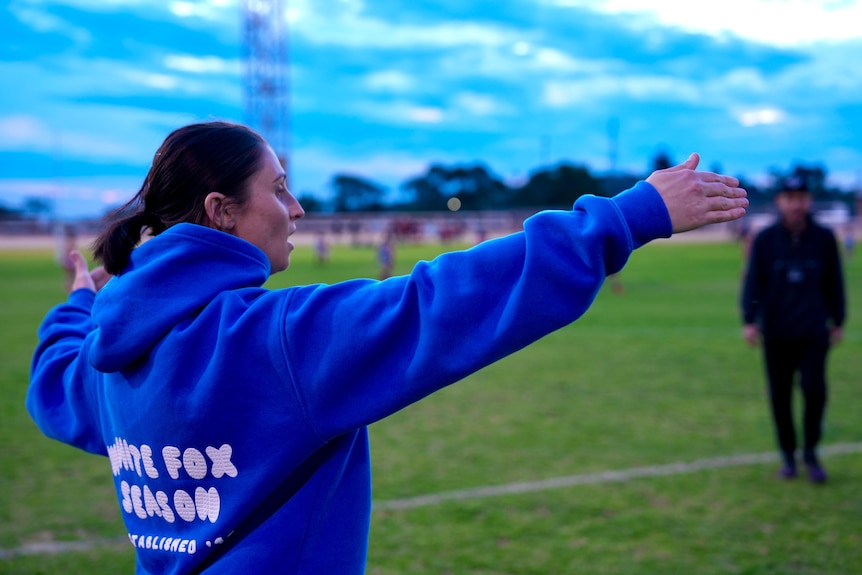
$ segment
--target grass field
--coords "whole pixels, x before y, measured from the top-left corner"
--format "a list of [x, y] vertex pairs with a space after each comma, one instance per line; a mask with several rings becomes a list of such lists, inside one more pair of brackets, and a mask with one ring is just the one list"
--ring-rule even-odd
[[[742, 343], [736, 302], [741, 268], [738, 245], [665, 242], [652, 243], [635, 254], [622, 276], [624, 295], [605, 290], [580, 322], [371, 427], [375, 508], [367, 573], [374, 575], [417, 574], [840, 574], [862, 573], [862, 451], [824, 457], [831, 482], [818, 488], [803, 480], [784, 484], [773, 479], [778, 460], [723, 466], [685, 473], [611, 480], [524, 493], [470, 498], [398, 510], [386, 503], [458, 490], [626, 470], [720, 457], [773, 453], [774, 441], [766, 404], [760, 354]], [[124, 536], [107, 462], [43, 438], [23, 408], [36, 327], [49, 307], [62, 299], [62, 278], [49, 252], [0, 253], [0, 550], [0, 574], [62, 573], [100, 574], [133, 573], [134, 555]], [[829, 356], [830, 396], [824, 446], [858, 446], [862, 436], [862, 325], [855, 315], [862, 306], [862, 260], [846, 261], [850, 316], [844, 342]], [[315, 266], [310, 248], [298, 248], [290, 271], [271, 279], [272, 287], [376, 275], [371, 248], [336, 247], [328, 267]], [[440, 248], [401, 246], [398, 253], [399, 271], [406, 272], [415, 259], [432, 257]], [[35, 553], [35, 543], [83, 543], [80, 550]]]

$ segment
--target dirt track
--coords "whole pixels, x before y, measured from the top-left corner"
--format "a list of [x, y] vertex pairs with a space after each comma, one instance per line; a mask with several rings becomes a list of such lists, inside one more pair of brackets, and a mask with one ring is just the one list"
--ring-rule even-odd
[[[0, 234], [0, 251], [53, 250], [57, 249], [57, 238], [51, 234], [37, 235], [6, 235]], [[703, 229], [676, 235], [669, 240], [659, 240], [668, 241], [706, 242], [727, 241], [733, 241], [733, 234], [725, 227], [711, 227]], [[311, 245], [315, 239], [315, 234], [308, 232], [303, 233], [300, 229], [292, 239], [297, 245]], [[92, 244], [96, 236], [80, 236], [77, 242], [78, 247], [85, 248]], [[368, 236], [363, 238], [369, 244], [376, 243], [377, 239], [375, 234], [364, 234]], [[347, 243], [348, 238], [345, 234], [342, 240]], [[331, 236], [330, 241], [335, 240]]]

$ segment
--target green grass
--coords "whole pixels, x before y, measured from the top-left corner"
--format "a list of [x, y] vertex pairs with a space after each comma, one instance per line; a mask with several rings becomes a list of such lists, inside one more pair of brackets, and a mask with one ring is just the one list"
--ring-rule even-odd
[[[774, 451], [773, 431], [768, 416], [760, 354], [742, 342], [737, 303], [741, 265], [738, 245], [658, 242], [637, 252], [621, 276], [626, 292], [619, 296], [606, 289], [581, 321], [371, 427], [375, 502], [462, 489], [672, 463], [712, 457]], [[402, 511], [378, 510], [373, 514], [368, 574], [678, 574], [841, 574], [862, 572], [862, 493], [862, 454], [827, 457], [830, 483], [819, 488], [802, 481], [781, 484], [772, 478], [776, 466], [760, 464], [439, 504]], [[0, 548], [8, 550], [39, 541], [117, 541], [124, 533], [106, 462], [43, 438], [22, 408], [37, 325], [48, 308], [62, 298], [62, 276], [49, 253], [1, 253], [0, 264], [0, 446]], [[862, 306], [862, 261], [847, 261], [850, 318], [843, 343], [829, 356], [830, 401], [825, 428], [825, 444], [862, 442], [862, 328], [854, 315]], [[84, 551], [0, 558], [0, 573], [131, 573], [135, 567], [131, 546], [112, 544]], [[270, 280], [273, 287], [377, 275], [373, 249], [335, 247], [329, 266], [317, 267], [310, 248], [298, 248], [289, 271]], [[417, 258], [431, 258], [440, 248], [400, 246], [397, 272], [406, 272]]]

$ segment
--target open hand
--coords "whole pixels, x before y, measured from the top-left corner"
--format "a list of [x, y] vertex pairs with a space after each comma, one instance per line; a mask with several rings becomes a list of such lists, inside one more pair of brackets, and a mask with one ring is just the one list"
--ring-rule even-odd
[[694, 152], [685, 162], [673, 167], [653, 172], [646, 180], [656, 188], [664, 201], [670, 216], [674, 233], [692, 230], [705, 225], [736, 220], [743, 216], [749, 204], [746, 191], [739, 187], [739, 182], [735, 177], [707, 172], [699, 172], [695, 171], [701, 157]]
[[69, 254], [75, 269], [75, 276], [70, 287], [70, 293], [79, 289], [88, 289], [97, 293], [112, 276], [100, 266], [90, 271], [86, 260], [80, 252], [74, 250]]

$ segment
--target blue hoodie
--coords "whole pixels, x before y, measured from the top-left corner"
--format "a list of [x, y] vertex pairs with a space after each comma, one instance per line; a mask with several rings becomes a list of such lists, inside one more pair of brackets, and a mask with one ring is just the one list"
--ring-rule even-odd
[[137, 573], [186, 574], [208, 566], [206, 573], [363, 574], [365, 567], [371, 507], [371, 478], [367, 426], [576, 320], [592, 304], [607, 274], [620, 271], [634, 249], [653, 239], [671, 235], [671, 222], [662, 199], [650, 184], [643, 182], [612, 199], [582, 196], [571, 211], [544, 211], [525, 221], [524, 231], [417, 264], [410, 275], [379, 281], [369, 279], [269, 290], [262, 287], [271, 272], [265, 253], [242, 239], [201, 226], [180, 223], [133, 250], [129, 266], [96, 295], [87, 289], [74, 291], [67, 302], [52, 309], [40, 327], [27, 400], [28, 411], [45, 435], [108, 459], [131, 544], [137, 548]]

